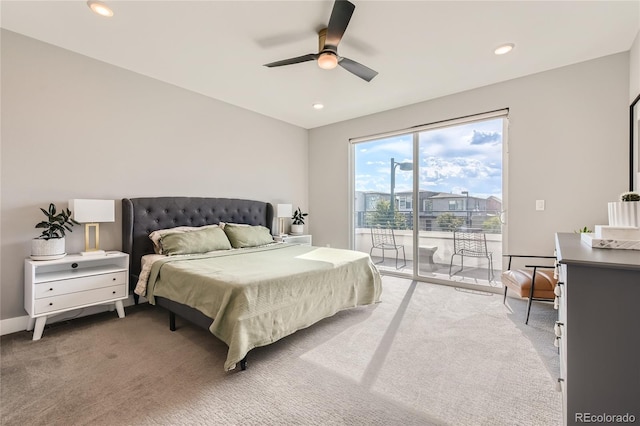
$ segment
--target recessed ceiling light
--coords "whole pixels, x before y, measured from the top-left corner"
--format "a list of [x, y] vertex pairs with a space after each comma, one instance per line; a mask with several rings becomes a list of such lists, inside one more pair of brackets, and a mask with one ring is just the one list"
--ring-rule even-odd
[[494, 52], [496, 55], [500, 55], [505, 54], [511, 51], [515, 46], [513, 43], [508, 43], [497, 47], [494, 51]]
[[112, 17], [114, 14], [112, 10], [106, 5], [102, 2], [93, 0], [88, 0], [87, 4], [92, 11], [97, 14], [106, 17]]
[[317, 110], [320, 110], [324, 108], [324, 105], [321, 103], [316, 103], [312, 104], [313, 108]]

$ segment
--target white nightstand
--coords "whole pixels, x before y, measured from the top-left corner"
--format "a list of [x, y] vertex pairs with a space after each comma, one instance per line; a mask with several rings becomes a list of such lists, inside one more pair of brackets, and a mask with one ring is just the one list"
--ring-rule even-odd
[[287, 243], [295, 243], [303, 245], [307, 245], [312, 246], [312, 235], [306, 234], [295, 235], [289, 234], [290, 235], [278, 236], [273, 237], [275, 240]]
[[128, 254], [117, 252], [107, 252], [106, 256], [94, 256], [68, 255], [60, 259], [48, 261], [36, 261], [29, 259], [25, 259], [25, 308], [30, 317], [27, 330], [34, 329], [33, 340], [40, 340], [48, 317], [72, 310], [95, 305], [108, 304], [114, 304], [120, 319], [125, 316], [122, 300], [128, 298], [129, 276], [128, 270], [129, 258]]

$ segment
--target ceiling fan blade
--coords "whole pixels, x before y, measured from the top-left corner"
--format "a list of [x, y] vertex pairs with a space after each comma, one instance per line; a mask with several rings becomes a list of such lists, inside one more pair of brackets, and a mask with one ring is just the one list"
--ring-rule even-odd
[[325, 46], [330, 46], [336, 49], [339, 43], [342, 38], [351, 18], [355, 8], [355, 5], [346, 0], [336, 0], [331, 14], [327, 29], [327, 33], [325, 42]]
[[348, 71], [361, 78], [369, 82], [379, 73], [357, 62], [347, 58], [342, 57], [338, 63], [342, 67]]
[[263, 66], [270, 67], [275, 67], [294, 64], [310, 61], [316, 60], [319, 55], [317, 54], [308, 54], [301, 56], [287, 59], [266, 64]]

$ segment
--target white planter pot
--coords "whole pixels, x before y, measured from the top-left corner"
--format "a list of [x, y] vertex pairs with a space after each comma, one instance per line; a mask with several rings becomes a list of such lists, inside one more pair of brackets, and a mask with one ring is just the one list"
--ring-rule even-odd
[[304, 225], [298, 225], [292, 224], [291, 227], [291, 233], [294, 234], [298, 235], [299, 234], [303, 234], [304, 230]]
[[640, 227], [640, 201], [630, 201], [624, 202], [608, 202], [608, 210], [609, 226], [621, 226]]
[[65, 237], [61, 238], [52, 238], [48, 240], [36, 238], [32, 240], [31, 249], [31, 259], [36, 260], [50, 260], [62, 258], [66, 255], [65, 248]]

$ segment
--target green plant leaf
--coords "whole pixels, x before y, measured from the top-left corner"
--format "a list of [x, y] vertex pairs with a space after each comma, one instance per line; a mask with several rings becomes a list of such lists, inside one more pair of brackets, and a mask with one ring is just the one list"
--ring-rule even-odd
[[39, 222], [35, 227], [38, 228], [44, 228], [40, 237], [44, 239], [59, 238], [64, 237], [66, 231], [72, 232], [71, 227], [80, 223], [71, 218], [71, 212], [68, 208], [61, 210], [58, 214], [54, 204], [50, 203], [48, 210], [41, 208], [40, 209], [47, 218], [47, 220]]

